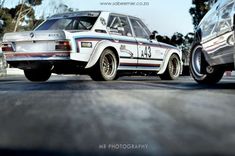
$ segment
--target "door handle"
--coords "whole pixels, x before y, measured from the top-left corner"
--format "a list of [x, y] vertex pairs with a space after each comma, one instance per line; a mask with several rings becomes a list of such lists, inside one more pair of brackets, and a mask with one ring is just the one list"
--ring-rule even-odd
[[119, 43], [119, 40], [115, 39], [114, 38], [114, 42]]

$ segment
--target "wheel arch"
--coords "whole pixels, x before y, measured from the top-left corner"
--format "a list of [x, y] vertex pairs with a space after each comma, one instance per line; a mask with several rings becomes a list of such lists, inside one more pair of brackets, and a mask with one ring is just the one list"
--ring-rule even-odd
[[[190, 50], [190, 55], [189, 64], [190, 72], [192, 72], [192, 58], [191, 60], [192, 54], [192, 53], [195, 49], [196, 47], [201, 46], [203, 49], [203, 45], [199, 42], [195, 42], [192, 46]], [[209, 59], [206, 52], [204, 51], [202, 51], [202, 53], [201, 66], [205, 66], [209, 65], [208, 59]], [[201, 74], [202, 74], [206, 73], [206, 71], [201, 69]], [[194, 73], [190, 73], [192, 74]]]
[[214, 66], [213, 68], [214, 68], [212, 72], [210, 73], [208, 73], [206, 67], [209, 66], [209, 62], [208, 64], [205, 58], [205, 54], [202, 49], [201, 54], [200, 68], [200, 71], [195, 71], [193, 67], [194, 61], [192, 58], [195, 53], [197, 48], [199, 47], [203, 48], [201, 44], [199, 43], [195, 43], [192, 47], [190, 53], [190, 72], [193, 78], [197, 83], [202, 84], [214, 84], [220, 81], [223, 76], [224, 72], [224, 69], [218, 66]]
[[159, 74], [163, 74], [167, 68], [169, 60], [170, 60], [170, 57], [174, 54], [179, 58], [181, 65], [181, 69], [180, 74], [182, 74], [183, 65], [182, 58], [182, 52], [179, 50], [172, 49], [171, 51], [170, 49], [169, 53], [168, 51], [164, 58], [163, 65], [162, 63], [161, 68], [159, 72], [157, 73]]
[[109, 49], [113, 51], [116, 57], [117, 61], [117, 65], [119, 65], [120, 61], [120, 59], [117, 49], [112, 46], [109, 46], [107, 47], [103, 50], [108, 49]]
[[87, 64], [85, 68], [87, 69], [92, 67], [96, 64], [100, 57], [102, 53], [105, 49], [111, 49], [114, 53], [117, 59], [119, 65], [119, 59], [120, 61], [118, 51], [117, 49], [119, 48], [117, 46], [113, 44], [113, 42], [105, 40], [102, 41], [100, 41], [96, 46], [93, 51]]

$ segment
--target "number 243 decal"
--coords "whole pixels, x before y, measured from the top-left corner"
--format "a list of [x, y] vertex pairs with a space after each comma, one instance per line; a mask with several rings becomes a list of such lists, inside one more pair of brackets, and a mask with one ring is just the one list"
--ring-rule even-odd
[[146, 58], [151, 58], [152, 54], [151, 51], [151, 47], [150, 46], [146, 46], [145, 48], [141, 50], [141, 57]]

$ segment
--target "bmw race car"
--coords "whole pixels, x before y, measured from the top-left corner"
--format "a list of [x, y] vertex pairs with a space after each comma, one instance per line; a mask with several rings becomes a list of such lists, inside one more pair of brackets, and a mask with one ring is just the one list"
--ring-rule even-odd
[[234, 0], [218, 0], [213, 6], [210, 10], [205, 16], [200, 23], [195, 33], [194, 43], [191, 50], [190, 55], [190, 70], [193, 77], [198, 83], [209, 84], [214, 84], [220, 81], [223, 76], [225, 71], [231, 71], [235, 69], [235, 49], [234, 45], [235, 7]]
[[23, 69], [27, 79], [31, 81], [45, 81], [49, 79], [52, 73], [61, 74], [89, 74], [93, 80], [100, 81], [116, 80], [119, 76], [128, 75], [159, 75], [161, 79], [173, 80], [179, 77], [182, 69], [182, 55], [180, 50], [175, 47], [157, 41], [155, 32], [151, 33], [144, 23], [140, 19], [136, 17], [113, 13], [102, 11], [81, 11], [79, 12], [58, 14], [49, 18], [35, 29], [34, 31], [26, 32], [8, 33], [4, 35], [2, 47], [7, 63], [14, 67]]

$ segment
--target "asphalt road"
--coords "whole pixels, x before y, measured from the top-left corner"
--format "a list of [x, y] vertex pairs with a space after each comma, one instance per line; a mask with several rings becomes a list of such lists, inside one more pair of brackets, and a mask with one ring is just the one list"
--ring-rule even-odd
[[88, 76], [53, 76], [47, 83], [33, 83], [29, 82], [22, 76], [10, 76], [12, 77], [0, 78], [0, 155], [10, 155], [39, 156], [46, 155], [50, 156], [95, 155], [138, 155], [142, 156], [199, 155], [235, 155], [235, 77], [225, 78], [217, 85], [212, 86], [200, 85], [196, 84], [190, 77], [182, 77], [178, 80], [174, 81], [162, 81], [157, 78], [133, 77], [124, 77], [117, 81], [109, 82], [92, 82]]

